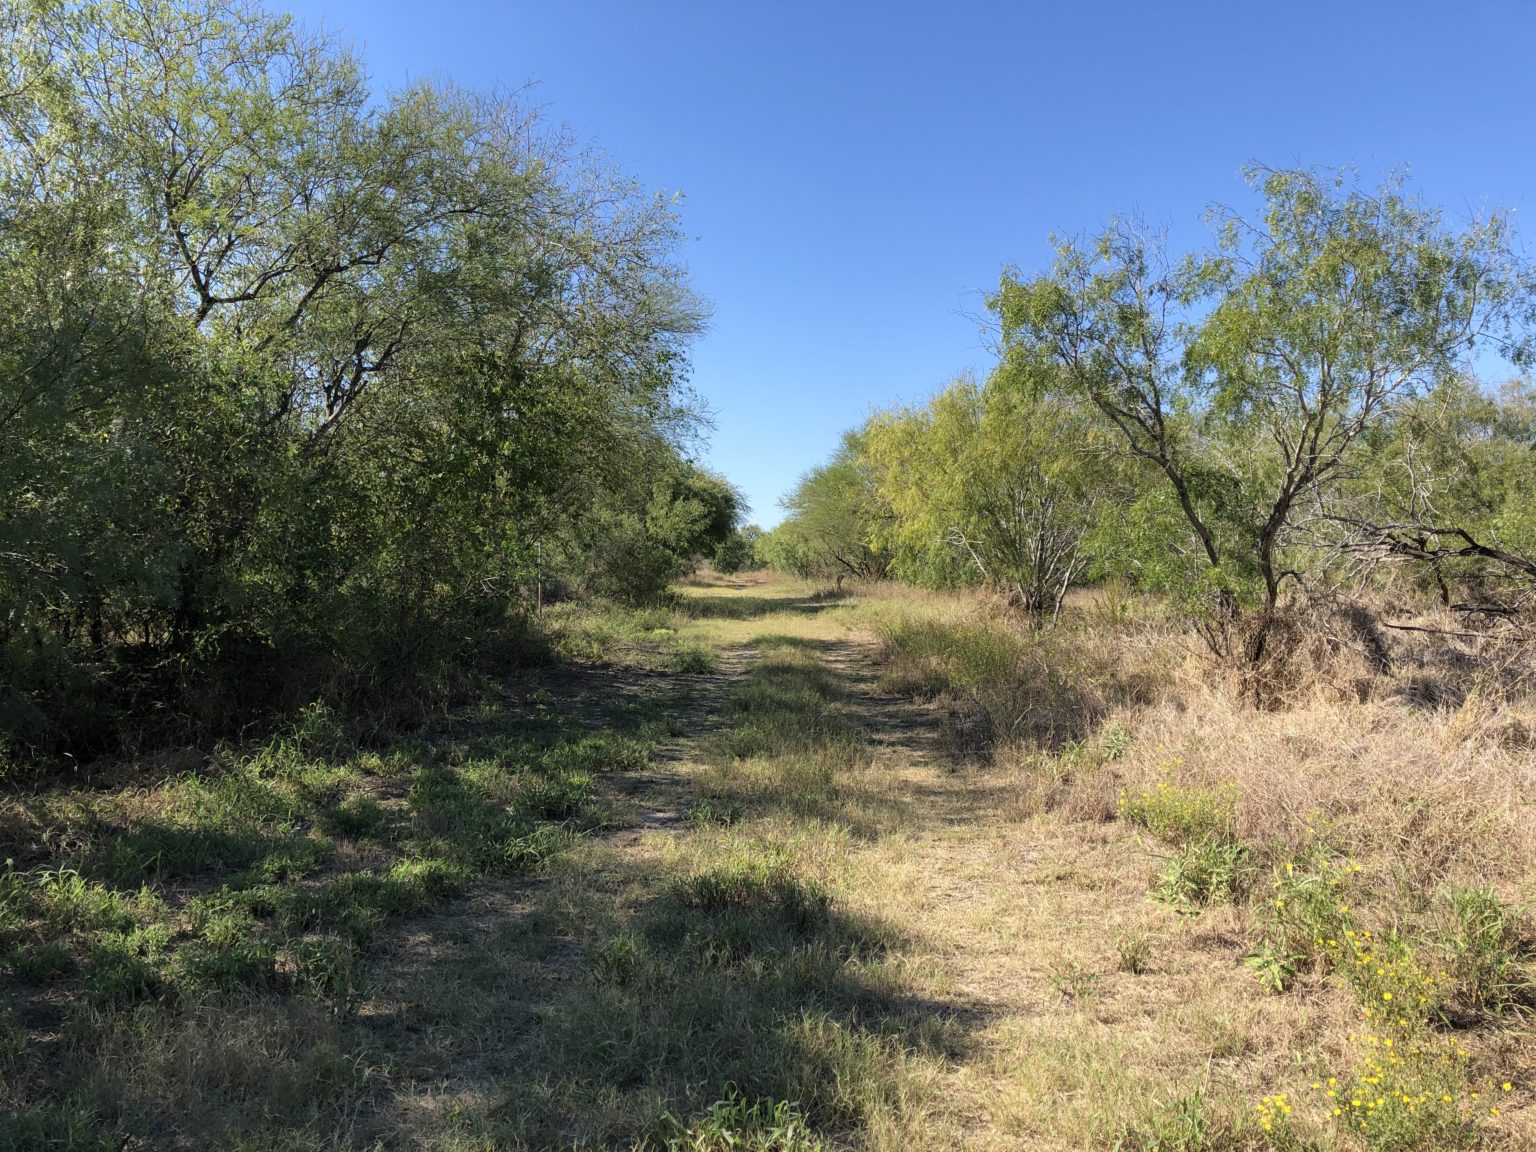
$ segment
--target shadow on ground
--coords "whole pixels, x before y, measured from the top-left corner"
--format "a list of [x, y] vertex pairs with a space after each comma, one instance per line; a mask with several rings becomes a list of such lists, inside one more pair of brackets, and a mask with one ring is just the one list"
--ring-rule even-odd
[[912, 944], [886, 923], [842, 910], [821, 887], [771, 852], [695, 869], [652, 862], [637, 866], [597, 854], [564, 875], [539, 896], [534, 910], [489, 932], [446, 920], [435, 937], [415, 943], [396, 992], [417, 1027], [435, 1032], [432, 1063], [419, 1069], [467, 1100], [492, 1090], [494, 1105], [461, 1122], [476, 1138], [501, 1146], [643, 1147], [679, 1133], [679, 1121], [735, 1093], [749, 1100], [792, 1101], [812, 1128], [827, 1134], [853, 1134], [876, 1115], [893, 1116], [916, 1104], [923, 1065], [966, 1058], [982, 1010], [912, 996], [903, 990], [901, 958]]
[[[22, 1147], [117, 1147], [126, 1139], [166, 1148], [662, 1147], [720, 1099], [788, 1101], [817, 1132], [840, 1140], [919, 1108], [934, 1067], [968, 1057], [984, 1008], [912, 994], [906, 963], [923, 943], [845, 905], [779, 841], [776, 820], [813, 834], [831, 825], [870, 838], [914, 821], [915, 793], [867, 785], [879, 747], [919, 757], [927, 737], [910, 707], [872, 695], [867, 656], [854, 644], [771, 636], [720, 655], [715, 673], [666, 675], [614, 668], [557, 668], [517, 680], [437, 746], [425, 738], [357, 778], [363, 799], [327, 841], [303, 821], [277, 830], [180, 824], [158, 817], [101, 825], [67, 876], [81, 890], [47, 912], [85, 969], [44, 970], [41, 950], [0, 974], [0, 1039], [19, 1035], [49, 1054], [20, 1089], [31, 1110], [1, 1134]], [[555, 846], [582, 832], [585, 842], [516, 871], [459, 860], [481, 830], [500, 835], [508, 808], [494, 788], [519, 796], [536, 770], [544, 785], [586, 780], [607, 807], [568, 822], [541, 810]], [[762, 597], [693, 597], [692, 605], [738, 619], [827, 606]], [[146, 880], [162, 886], [161, 924], [136, 927], [135, 892]], [[181, 933], [199, 933], [171, 983], [147, 981]], [[638, 828], [697, 829], [682, 851], [647, 849]], [[682, 758], [707, 760], [716, 807], [701, 806], [699, 779], [676, 769]], [[240, 868], [248, 878], [197, 912], [194, 900]], [[433, 858], [411, 856], [394, 838], [408, 831]], [[291, 787], [253, 769], [252, 788]], [[564, 748], [577, 767], [551, 767], [547, 755]], [[303, 769], [323, 783], [334, 766], [318, 761]], [[79, 1014], [64, 1009], [82, 991], [95, 999]], [[636, 743], [651, 749], [643, 764], [624, 761]], [[0, 1043], [0, 1073], [11, 1074], [10, 1048]]]
[[730, 595], [693, 594], [679, 598], [678, 609], [684, 615], [701, 620], [753, 620], [777, 614], [792, 614], [812, 616], [836, 605], [838, 601], [828, 599]]

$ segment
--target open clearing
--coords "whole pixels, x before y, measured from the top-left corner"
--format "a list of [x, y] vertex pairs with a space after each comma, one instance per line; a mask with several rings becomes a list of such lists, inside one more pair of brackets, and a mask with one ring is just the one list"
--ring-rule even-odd
[[[843, 598], [759, 576], [694, 580], [669, 612], [553, 615], [573, 661], [507, 678], [494, 696], [410, 743], [360, 750], [312, 714], [301, 729], [256, 751], [105, 771], [83, 786], [6, 800], [7, 1025], [3, 1061], [8, 1147], [455, 1148], [607, 1147], [1181, 1149], [1400, 1147], [1333, 1117], [1325, 1084], [1358, 1085], [1361, 1034], [1388, 1036], [1391, 1022], [1366, 1018], [1345, 958], [1288, 974], [1278, 994], [1249, 959], [1277, 920], [1269, 870], [1309, 859], [1306, 829], [1330, 825], [1359, 852], [1364, 821], [1381, 827], [1379, 852], [1340, 866], [1363, 907], [1384, 889], [1422, 891], [1422, 923], [1438, 923], [1440, 895], [1473, 874], [1516, 907], [1531, 900], [1529, 862], [1441, 842], [1443, 818], [1496, 845], [1532, 825], [1530, 749], [1511, 739], [1466, 741], [1467, 708], [1389, 718], [1368, 705], [1267, 715], [1217, 712], [1215, 695], [1133, 700], [1134, 685], [1083, 696], [1073, 666], [1032, 687], [1009, 752], [985, 711], [923, 684], [922, 629], [981, 620], [976, 602], [899, 591]], [[1536, 1036], [1514, 966], [1484, 1002], [1448, 1006], [1458, 1088], [1441, 1119], [1446, 1147], [1536, 1148]], [[1269, 846], [1242, 857], [1243, 884], [1169, 895], [1168, 869], [1181, 855], [1179, 828], [1209, 810], [1255, 844], [1251, 823], [1270, 820]], [[1390, 779], [1354, 810], [1343, 796], [1380, 762], [1375, 740], [1440, 740], [1438, 776], [1393, 793]], [[1470, 828], [1454, 803], [1471, 771], [1485, 779]]]

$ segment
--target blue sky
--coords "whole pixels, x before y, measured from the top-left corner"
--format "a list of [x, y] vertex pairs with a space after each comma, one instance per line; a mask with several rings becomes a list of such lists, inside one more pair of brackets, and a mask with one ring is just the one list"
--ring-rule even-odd
[[1356, 165], [1369, 178], [1408, 164], [1415, 187], [1459, 217], [1493, 206], [1536, 212], [1536, 3], [1069, 3], [693, 3], [274, 0], [312, 26], [322, 24], [359, 49], [380, 87], [433, 76], [472, 86], [535, 84], [532, 98], [652, 189], [682, 192], [687, 262], [715, 317], [693, 353], [693, 384], [717, 412], [706, 461], [744, 489], [760, 524], [779, 520], [778, 498], [874, 408], [923, 399], [964, 369], [984, 373], [991, 363], [977, 318], [1005, 263], [1035, 270], [1048, 259], [1047, 234], [1091, 231], [1116, 212], [1137, 211], [1168, 226], [1175, 244], [1199, 243], [1205, 205], [1243, 203], [1242, 164]]

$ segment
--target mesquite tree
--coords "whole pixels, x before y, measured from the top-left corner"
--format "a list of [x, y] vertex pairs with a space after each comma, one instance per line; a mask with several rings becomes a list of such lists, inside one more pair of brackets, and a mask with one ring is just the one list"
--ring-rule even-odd
[[1124, 450], [1154, 466], [1175, 497], [1190, 540], [1189, 586], [1201, 588], [1208, 639], [1221, 652], [1231, 651], [1239, 616], [1249, 610], [1241, 652], [1250, 663], [1260, 662], [1285, 582], [1300, 573], [1286, 558], [1292, 528], [1308, 494], [1338, 481], [1355, 442], [1386, 420], [1397, 404], [1466, 369], [1474, 348], [1484, 339], [1507, 342], [1516, 282], [1505, 221], [1499, 216], [1454, 229], [1392, 182], [1374, 192], [1363, 191], [1340, 174], [1255, 168], [1248, 174], [1264, 205], [1253, 219], [1232, 211], [1215, 211], [1216, 239], [1211, 249], [1175, 262], [1158, 236], [1119, 222], [1093, 244], [1061, 243], [1053, 269], [1030, 281], [1008, 274], [991, 302], [1001, 321], [1005, 354], [1020, 364], [1052, 368], [1064, 388], [1092, 402], [1119, 434]]
[[1058, 615], [1064, 597], [1089, 564], [1085, 541], [1093, 525], [1106, 471], [1091, 451], [1095, 433], [1081, 405], [1060, 397], [1038, 397], [1000, 373], [983, 386], [961, 379], [921, 407], [877, 414], [862, 433], [863, 455], [875, 469], [877, 497], [891, 512], [884, 522], [882, 541], [895, 555], [899, 573], [922, 578], [934, 548], [948, 553], [980, 583], [999, 590], [1031, 616]]

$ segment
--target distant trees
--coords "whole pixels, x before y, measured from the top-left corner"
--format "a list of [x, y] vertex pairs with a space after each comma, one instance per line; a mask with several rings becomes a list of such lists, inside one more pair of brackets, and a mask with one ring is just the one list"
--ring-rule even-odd
[[683, 357], [704, 313], [675, 257], [679, 234], [671, 206], [615, 174], [511, 99], [423, 84], [380, 98], [369, 91], [357, 62], [329, 42], [238, 0], [115, 0], [101, 5], [37, 0], [0, 10], [0, 452], [0, 737], [33, 745], [107, 739], [117, 713], [148, 693], [203, 718], [282, 697], [386, 682], [399, 692], [436, 667], [460, 664], [491, 644], [536, 568], [537, 554], [616, 553], [594, 521], [613, 524], [672, 558], [708, 553], [734, 523], [733, 496], [683, 462], [679, 447], [691, 424]]
[[636, 482], [626, 486], [617, 483], [560, 537], [553, 572], [578, 591], [633, 604], [658, 599], [675, 579], [718, 552], [733, 536], [745, 504], [740, 495], [726, 480], [683, 461], [660, 471], [639, 461], [632, 474]]
[[1098, 432], [1084, 407], [1069, 398], [1041, 394], [1010, 371], [1001, 371], [983, 386], [959, 380], [923, 407], [876, 414], [862, 437], [863, 451], [876, 473], [876, 496], [890, 512], [875, 535], [895, 555], [895, 571], [918, 581], [947, 582], [956, 565], [1032, 614], [1058, 613], [1062, 599], [1091, 563], [1085, 542], [1097, 519], [1099, 502], [1110, 493]]
[[875, 472], [864, 455], [860, 434], [848, 433], [828, 463], [810, 471], [782, 501], [789, 517], [760, 541], [759, 549], [767, 565], [805, 577], [878, 579], [884, 576], [890, 564], [890, 555], [876, 543], [879, 523], [886, 514], [877, 497]]
[[723, 574], [732, 574], [761, 567], [763, 562], [759, 559], [759, 547], [764, 535], [763, 530], [754, 523], [733, 530], [717, 547], [711, 561], [714, 570]]
[[1536, 405], [1524, 380], [1496, 394], [1474, 381], [1489, 352], [1520, 368], [1527, 359], [1532, 284], [1501, 215], [1455, 227], [1408, 194], [1399, 179], [1365, 191], [1343, 173], [1255, 168], [1247, 174], [1262, 207], [1252, 218], [1219, 209], [1212, 246], [1175, 259], [1159, 235], [1134, 222], [1118, 221], [1094, 242], [1062, 242], [1050, 269], [1030, 278], [1010, 269], [989, 302], [1000, 328], [1001, 365], [983, 385], [962, 379], [919, 408], [876, 414], [827, 467], [863, 479], [860, 502], [834, 497], [818, 472], [807, 477], [791, 499], [782, 539], [809, 539], [815, 523], [835, 523], [842, 553], [857, 539], [889, 559], [892, 573], [922, 583], [974, 582], [997, 588], [1031, 613], [1050, 610], [1078, 577], [1118, 573], [1171, 596], [1199, 624], [1214, 650], [1251, 666], [1262, 662], [1288, 587], [1323, 586], [1384, 560], [1414, 564], [1448, 607], [1505, 616], [1522, 610], [1536, 592]]

